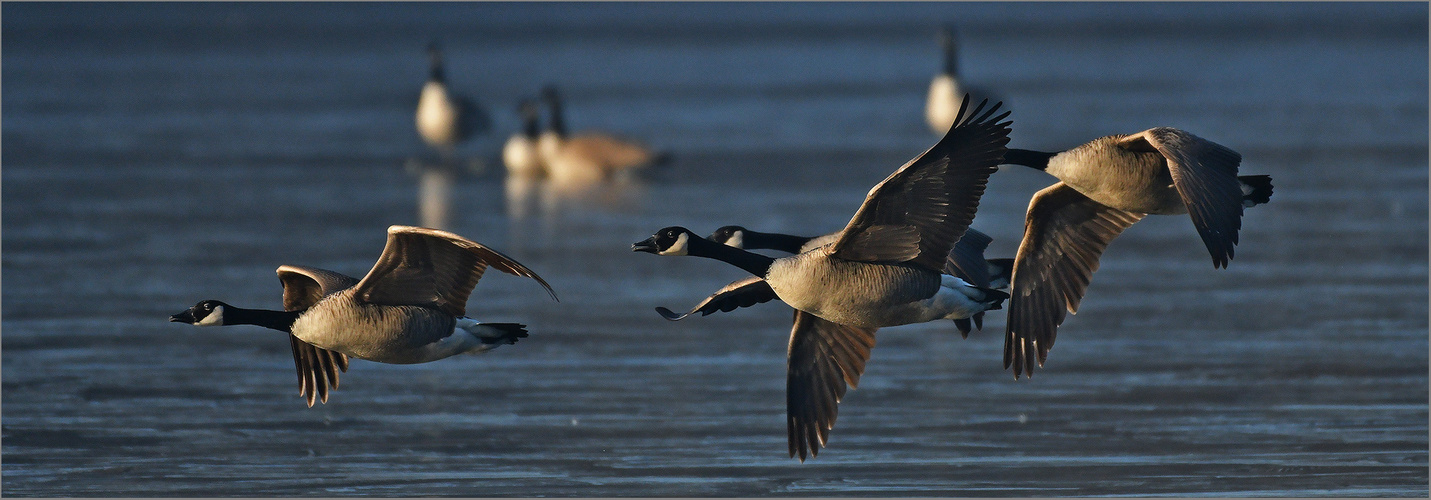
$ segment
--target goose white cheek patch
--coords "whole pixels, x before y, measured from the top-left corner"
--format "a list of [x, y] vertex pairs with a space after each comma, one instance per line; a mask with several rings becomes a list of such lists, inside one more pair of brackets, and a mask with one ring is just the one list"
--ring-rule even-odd
[[743, 238], [744, 234], [743, 231], [735, 231], [731, 236], [726, 242], [725, 244], [732, 247], [736, 248], [743, 249]]
[[678, 237], [676, 242], [670, 247], [659, 252], [660, 255], [675, 256], [682, 256], [688, 254], [688, 234], [684, 233]]
[[217, 306], [212, 312], [201, 320], [193, 324], [196, 326], [219, 326], [223, 324], [223, 316], [224, 310], [223, 306]]

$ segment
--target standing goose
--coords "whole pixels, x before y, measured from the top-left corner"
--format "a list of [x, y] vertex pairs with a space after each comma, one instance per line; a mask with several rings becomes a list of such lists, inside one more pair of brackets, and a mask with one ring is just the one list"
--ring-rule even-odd
[[803, 461], [825, 445], [837, 414], [837, 404], [849, 386], [856, 386], [873, 345], [876, 328], [948, 319], [961, 319], [998, 306], [1007, 294], [973, 286], [941, 271], [954, 243], [963, 235], [974, 216], [988, 179], [1002, 158], [1009, 131], [1008, 112], [994, 117], [998, 104], [982, 115], [983, 103], [954, 126], [940, 142], [877, 184], [835, 242], [794, 256], [777, 259], [706, 240], [681, 227], [665, 227], [650, 238], [632, 245], [633, 250], [665, 255], [692, 255], [722, 260], [753, 274], [726, 286], [682, 316], [658, 307], [667, 319], [678, 320], [698, 311], [731, 310], [779, 298], [796, 310], [788, 352], [787, 391], [787, 423], [790, 455]]
[[1059, 182], [1034, 194], [1027, 213], [1025, 234], [1015, 258], [1004, 358], [1006, 368], [1012, 367], [1016, 378], [1022, 373], [1031, 376], [1035, 364], [1042, 366], [1067, 311], [1074, 314], [1107, 245], [1127, 228], [1149, 214], [1168, 215], [1189, 214], [1211, 256], [1215, 268], [1225, 268], [1233, 256], [1244, 208], [1268, 202], [1273, 190], [1270, 175], [1237, 176], [1241, 155], [1223, 146], [1178, 129], [1159, 127], [1134, 134], [1103, 137], [1059, 154], [1010, 148], [1004, 161], [1039, 169], [1059, 178]]
[[940, 32], [940, 42], [943, 54], [943, 61], [942, 71], [933, 78], [930, 84], [927, 96], [925, 114], [926, 120], [932, 131], [937, 134], [946, 132], [954, 123], [960, 107], [960, 99], [965, 91], [957, 78], [957, 41], [952, 27], [945, 26]]
[[[955, 244], [943, 267], [944, 274], [954, 275], [977, 287], [1000, 289], [1007, 288], [1011, 277], [1013, 259], [984, 259], [983, 254], [992, 238], [970, 227]], [[839, 237], [838, 232], [815, 237], [804, 237], [779, 233], [768, 233], [753, 231], [740, 226], [732, 225], [719, 228], [706, 239], [741, 249], [770, 249], [794, 254], [803, 253], [833, 242]], [[965, 339], [972, 330], [969, 319], [955, 319], [955, 324]], [[981, 329], [984, 312], [972, 315], [973, 326]]]
[[432, 42], [427, 49], [430, 60], [429, 77], [421, 92], [415, 116], [416, 127], [424, 142], [446, 155], [451, 155], [457, 144], [477, 134], [485, 133], [490, 126], [490, 118], [484, 110], [471, 100], [453, 93], [447, 86], [441, 52], [437, 42]]
[[542, 97], [550, 112], [549, 128], [538, 139], [538, 150], [548, 174], [554, 181], [578, 183], [593, 182], [611, 178], [619, 173], [662, 162], [666, 159], [664, 155], [659, 155], [642, 145], [606, 134], [591, 132], [568, 136], [564, 120], [561, 97], [554, 86], [543, 88]]
[[502, 154], [504, 164], [511, 175], [529, 177], [536, 177], [542, 175], [544, 171], [538, 152], [539, 130], [539, 111], [537, 103], [531, 99], [523, 99], [519, 105], [519, 112], [523, 119], [523, 129], [510, 137], [504, 146]]
[[207, 300], [170, 317], [170, 321], [202, 326], [256, 325], [288, 333], [300, 382], [300, 393], [312, 407], [316, 397], [326, 403], [329, 387], [337, 388], [339, 372], [347, 369], [349, 356], [385, 363], [406, 364], [430, 362], [458, 354], [484, 352], [528, 336], [524, 325], [513, 323], [482, 323], [465, 316], [467, 299], [488, 266], [512, 275], [535, 279], [556, 299], [549, 285], [532, 270], [496, 251], [446, 231], [406, 226], [391, 226], [383, 253], [368, 274], [361, 280], [323, 269], [285, 265], [276, 270], [284, 288], [283, 311], [239, 308], [216, 300]]

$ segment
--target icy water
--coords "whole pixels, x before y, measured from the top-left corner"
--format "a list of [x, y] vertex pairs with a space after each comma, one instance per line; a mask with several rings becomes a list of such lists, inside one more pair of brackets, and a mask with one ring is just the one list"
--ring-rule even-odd
[[[3, 494], [11, 496], [283, 495], [288, 496], [1052, 496], [1057, 495], [1424, 496], [1428, 495], [1428, 38], [1426, 4], [326, 4], [4, 4], [3, 12]], [[947, 322], [883, 329], [860, 388], [846, 395], [828, 448], [804, 464], [786, 457], [783, 390], [790, 310], [779, 302], [672, 324], [652, 308], [684, 308], [742, 273], [720, 262], [632, 254], [629, 245], [663, 226], [681, 224], [703, 234], [725, 223], [808, 235], [841, 228], [873, 184], [935, 141], [921, 119], [924, 92], [939, 64], [935, 28], [946, 21], [960, 27], [964, 80], [1004, 98], [1013, 111], [1013, 147], [1057, 150], [1104, 135], [1164, 125], [1183, 128], [1242, 152], [1242, 173], [1273, 175], [1273, 202], [1249, 210], [1231, 268], [1216, 271], [1187, 217], [1150, 217], [1110, 246], [1078, 315], [1068, 318], [1045, 368], [1018, 382], [1002, 366], [1002, 312], [966, 341]], [[491, 353], [408, 367], [356, 361], [326, 405], [304, 407], [283, 335], [253, 327], [197, 330], [165, 319], [205, 297], [253, 307], [280, 307], [276, 266], [299, 263], [362, 276], [382, 249], [386, 226], [426, 221], [503, 250], [542, 274], [561, 297], [553, 303], [534, 282], [488, 272], [468, 305], [478, 319], [527, 323], [531, 337]], [[562, 85], [572, 128], [609, 130], [673, 152], [671, 166], [586, 192], [505, 182], [494, 155], [517, 122], [515, 103], [547, 82]], [[493, 111], [495, 131], [459, 149], [459, 172], [418, 174], [435, 160], [415, 137], [412, 112], [426, 70], [423, 47], [433, 36], [443, 39], [452, 84]], [[989, 257], [1013, 256], [1030, 195], [1054, 180], [1041, 172], [1014, 166], [995, 174], [973, 225], [995, 237]]]

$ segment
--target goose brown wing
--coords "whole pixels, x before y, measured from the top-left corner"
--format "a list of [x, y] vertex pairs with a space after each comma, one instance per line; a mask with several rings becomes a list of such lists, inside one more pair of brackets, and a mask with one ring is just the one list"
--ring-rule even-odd
[[[300, 396], [304, 397], [309, 407], [313, 406], [316, 399], [326, 403], [330, 387], [336, 389], [339, 384], [339, 374], [347, 371], [349, 360], [346, 354], [320, 348], [307, 343], [290, 334], [290, 344], [300, 385]], [[356, 285], [359, 280], [333, 271], [303, 266], [283, 265], [277, 269], [278, 276], [284, 287], [283, 304], [285, 311], [298, 311], [305, 310], [317, 303], [321, 298]]]
[[995, 116], [1001, 103], [983, 112], [986, 101], [970, 113], [966, 96], [954, 125], [936, 145], [903, 166], [871, 189], [865, 201], [829, 250], [833, 256], [846, 260], [868, 262], [908, 262], [934, 272], [940, 272], [953, 245], [964, 233], [973, 219], [988, 179], [1002, 160], [1010, 131], [1007, 112]]
[[1129, 212], [1101, 205], [1060, 182], [1035, 193], [1028, 209], [1025, 234], [1015, 258], [1007, 317], [1004, 368], [1012, 367], [1016, 378], [1022, 373], [1031, 376], [1035, 363], [1041, 366], [1054, 342], [1057, 330], [1068, 312], [1076, 312], [1093, 274], [1099, 268], [1099, 258], [1109, 243], [1128, 227], [1142, 219], [1145, 214]]
[[360, 280], [339, 273], [322, 269], [304, 266], [282, 265], [277, 270], [277, 274], [284, 288], [283, 304], [285, 311], [294, 311], [305, 310], [318, 302], [321, 298], [356, 285]]
[[787, 423], [789, 454], [803, 461], [809, 456], [816, 456], [820, 447], [825, 446], [837, 416], [837, 405], [848, 389], [856, 387], [875, 344], [875, 328], [858, 328], [830, 322], [796, 309], [788, 353], [787, 391]]
[[978, 287], [988, 287], [990, 280], [988, 265], [984, 257], [984, 253], [988, 245], [992, 242], [992, 238], [986, 234], [971, 228], [956, 242], [948, 256], [943, 268], [943, 273], [957, 276]]
[[1225, 147], [1178, 129], [1159, 127], [1126, 137], [1121, 143], [1130, 149], [1148, 147], [1156, 150], [1165, 157], [1174, 184], [1212, 258], [1215, 268], [1225, 268], [1233, 257], [1244, 209], [1241, 184], [1237, 177], [1242, 155]]
[[770, 301], [778, 298], [773, 290], [766, 281], [756, 276], [751, 276], [731, 283], [711, 295], [684, 314], [677, 314], [667, 308], [659, 307], [655, 309], [666, 319], [673, 321], [678, 321], [700, 311], [704, 315], [708, 315], [717, 311], [728, 312], [738, 308], [751, 306], [756, 304]]
[[397, 225], [389, 227], [387, 243], [376, 264], [356, 286], [355, 300], [384, 305], [415, 305], [433, 307], [456, 316], [465, 316], [465, 304], [472, 290], [489, 266], [505, 273], [535, 279], [556, 299], [551, 287], [534, 272], [501, 253], [452, 233], [433, 229]]
[[300, 385], [300, 396], [304, 397], [309, 407], [313, 406], [316, 398], [326, 404], [329, 388], [336, 389], [339, 384], [339, 373], [347, 370], [349, 363], [347, 355], [335, 351], [323, 349], [307, 343], [290, 334], [290, 344]]

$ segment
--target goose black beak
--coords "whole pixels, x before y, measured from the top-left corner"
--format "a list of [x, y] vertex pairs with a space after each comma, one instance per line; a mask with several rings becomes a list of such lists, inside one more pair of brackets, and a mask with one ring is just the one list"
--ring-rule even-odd
[[193, 324], [195, 321], [192, 309], [190, 309], [168, 317], [170, 322], [179, 322], [189, 324]]
[[654, 254], [660, 252], [655, 241], [655, 235], [649, 238], [633, 244], [632, 249], [633, 252], [646, 252]]

